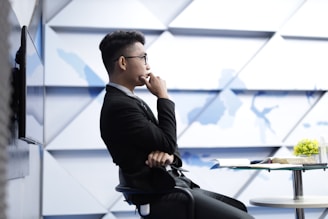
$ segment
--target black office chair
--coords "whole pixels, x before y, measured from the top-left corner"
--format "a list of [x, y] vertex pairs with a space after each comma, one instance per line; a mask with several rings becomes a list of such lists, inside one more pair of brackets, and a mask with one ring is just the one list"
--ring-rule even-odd
[[[192, 195], [188, 189], [180, 187], [176, 187], [169, 190], [159, 191], [154, 192], [144, 191], [136, 189], [119, 184], [116, 186], [115, 190], [123, 194], [126, 200], [129, 205], [134, 205], [137, 207], [139, 215], [141, 216], [141, 219], [194, 219], [194, 200]], [[138, 196], [166, 194], [169, 193], [169, 195], [165, 196], [159, 201], [153, 201], [149, 203], [144, 203], [142, 204], [133, 202], [133, 197]]]

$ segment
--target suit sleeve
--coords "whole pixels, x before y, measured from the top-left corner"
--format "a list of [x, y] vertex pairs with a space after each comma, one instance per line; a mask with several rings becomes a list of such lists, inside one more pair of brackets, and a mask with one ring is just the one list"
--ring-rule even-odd
[[138, 102], [132, 98], [116, 98], [112, 99], [112, 103], [116, 107], [104, 107], [104, 113], [103, 124], [108, 131], [106, 137], [110, 143], [120, 145], [124, 148], [124, 145], [129, 145], [129, 147], [143, 148], [142, 150], [148, 153], [157, 150], [172, 154], [176, 153], [177, 147], [176, 125], [175, 112], [175, 104], [171, 100], [165, 99], [157, 99], [158, 119], [158, 123], [153, 121], [146, 116], [146, 114]]

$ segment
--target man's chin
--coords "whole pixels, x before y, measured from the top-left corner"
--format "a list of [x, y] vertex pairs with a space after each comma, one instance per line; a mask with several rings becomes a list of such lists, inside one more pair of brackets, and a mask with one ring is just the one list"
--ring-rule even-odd
[[144, 86], [145, 84], [145, 82], [139, 80], [136, 86]]

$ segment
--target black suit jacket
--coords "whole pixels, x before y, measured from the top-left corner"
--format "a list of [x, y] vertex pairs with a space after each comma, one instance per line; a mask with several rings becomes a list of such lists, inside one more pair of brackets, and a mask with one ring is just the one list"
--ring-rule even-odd
[[176, 124], [174, 104], [171, 100], [158, 98], [157, 103], [158, 121], [149, 108], [136, 98], [127, 95], [117, 88], [107, 85], [103, 104], [101, 112], [100, 125], [101, 136], [107, 147], [111, 155], [113, 160], [121, 169], [121, 181], [125, 181], [128, 186], [147, 190], [171, 188], [176, 184], [174, 178], [163, 168], [149, 168], [145, 163], [150, 152], [158, 150], [175, 155], [175, 160], [173, 165], [177, 167], [182, 167], [182, 162], [177, 147]]

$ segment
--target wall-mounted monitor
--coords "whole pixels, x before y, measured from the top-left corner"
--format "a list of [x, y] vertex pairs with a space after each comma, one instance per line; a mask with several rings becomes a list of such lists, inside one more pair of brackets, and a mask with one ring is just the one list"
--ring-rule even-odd
[[27, 141], [28, 143], [39, 144], [43, 145], [44, 139], [44, 100], [45, 96], [44, 77], [44, 69], [43, 64], [32, 39], [28, 31], [26, 26], [23, 26], [21, 30], [21, 38], [20, 47], [16, 55], [16, 63], [20, 66], [15, 68], [13, 72], [14, 76], [14, 83], [16, 110], [16, 116], [18, 127], [18, 137], [23, 140]]

